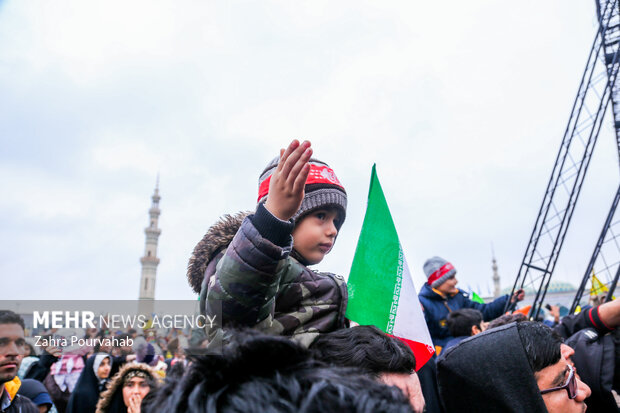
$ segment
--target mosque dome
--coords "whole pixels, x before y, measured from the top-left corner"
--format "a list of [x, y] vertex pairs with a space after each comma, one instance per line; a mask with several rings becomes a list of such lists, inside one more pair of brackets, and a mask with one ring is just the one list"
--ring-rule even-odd
[[[548, 286], [547, 293], [552, 293], [571, 292], [576, 291], [576, 287], [568, 282], [562, 281], [556, 281], [552, 280]], [[536, 294], [536, 292], [533, 288], [524, 288], [526, 295]], [[501, 294], [510, 294], [512, 290], [512, 286], [503, 289]]]
[[574, 286], [570, 283], [563, 281], [551, 281], [547, 290], [548, 293], [569, 292], [571, 292], [576, 291], [576, 287]]

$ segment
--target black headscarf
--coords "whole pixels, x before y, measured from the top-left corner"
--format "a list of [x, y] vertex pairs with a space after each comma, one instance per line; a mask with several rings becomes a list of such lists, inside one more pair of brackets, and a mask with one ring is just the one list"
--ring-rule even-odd
[[70, 397], [66, 413], [94, 413], [99, 397], [101, 391], [105, 385], [105, 382], [100, 379], [95, 375], [94, 366], [97, 354], [89, 357], [84, 368], [81, 373], [73, 392]]

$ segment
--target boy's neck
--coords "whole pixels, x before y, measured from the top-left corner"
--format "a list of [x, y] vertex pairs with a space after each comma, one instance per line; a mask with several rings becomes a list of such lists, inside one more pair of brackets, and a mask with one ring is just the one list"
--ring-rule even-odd
[[294, 247], [289, 255], [291, 256], [301, 263], [302, 265], [307, 266], [311, 265]]

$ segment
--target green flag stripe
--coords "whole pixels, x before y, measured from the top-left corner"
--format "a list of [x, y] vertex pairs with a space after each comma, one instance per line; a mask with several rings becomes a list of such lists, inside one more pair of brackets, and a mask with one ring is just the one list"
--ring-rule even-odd
[[390, 321], [390, 312], [397, 310], [394, 304], [395, 293], [400, 291], [400, 280], [402, 280], [402, 253], [395, 227], [386, 202], [385, 197], [376, 173], [376, 168], [373, 164], [369, 193], [367, 209], [348, 281], [349, 299], [347, 311], [347, 317], [361, 324], [371, 324], [387, 331], [388, 325], [394, 326]]
[[404, 256], [403, 253], [402, 248], [399, 244], [398, 267], [397, 265], [396, 277], [395, 279], [393, 297], [389, 315], [388, 318], [388, 324], [385, 332], [389, 334], [393, 334], [394, 325], [396, 318], [398, 303], [399, 302], [402, 284], [402, 280]]

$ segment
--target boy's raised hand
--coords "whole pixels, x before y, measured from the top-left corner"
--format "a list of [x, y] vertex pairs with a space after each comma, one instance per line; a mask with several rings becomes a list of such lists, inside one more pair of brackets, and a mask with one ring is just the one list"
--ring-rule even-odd
[[280, 149], [280, 160], [270, 179], [269, 194], [265, 206], [274, 216], [282, 220], [288, 220], [293, 217], [300, 207], [304, 197], [304, 187], [310, 170], [310, 166], [308, 162], [312, 154], [311, 144], [309, 141], [305, 141], [300, 144], [298, 140], [293, 140], [286, 150]]

